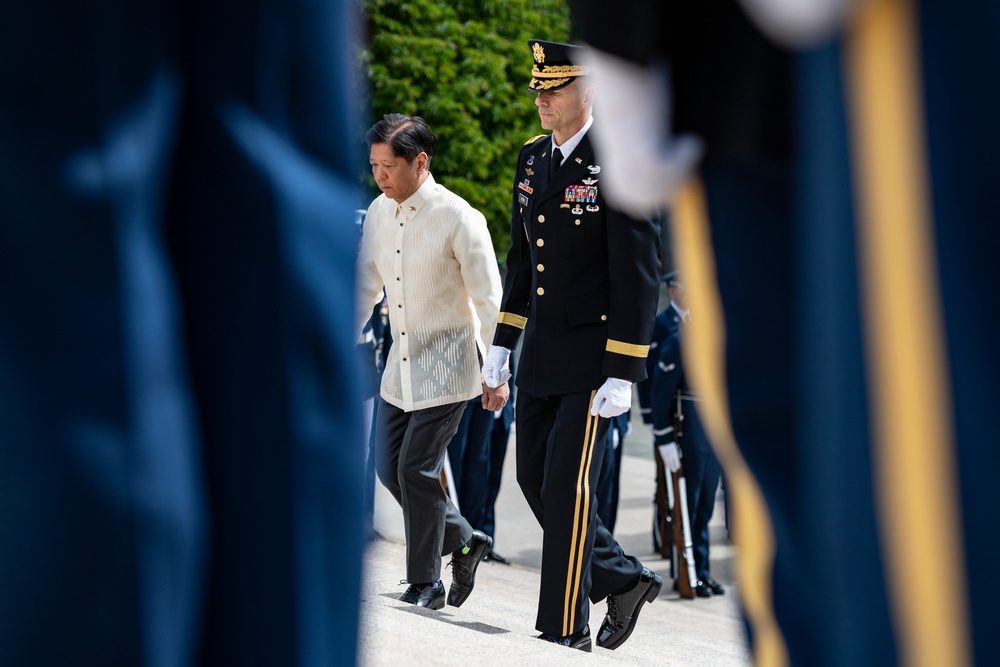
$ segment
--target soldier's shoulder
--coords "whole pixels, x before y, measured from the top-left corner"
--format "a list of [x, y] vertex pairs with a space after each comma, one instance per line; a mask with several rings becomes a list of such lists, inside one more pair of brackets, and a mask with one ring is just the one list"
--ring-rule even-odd
[[528, 146], [534, 143], [538, 140], [548, 135], [544, 134], [539, 134], [527, 140], [524, 144], [524, 146]]

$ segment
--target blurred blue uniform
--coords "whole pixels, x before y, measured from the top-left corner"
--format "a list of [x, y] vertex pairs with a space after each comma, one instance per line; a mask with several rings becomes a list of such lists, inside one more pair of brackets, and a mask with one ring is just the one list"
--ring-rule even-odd
[[996, 343], [999, 228], [995, 223], [1000, 91], [982, 74], [1000, 67], [1000, 5], [982, 0], [875, 0], [839, 4], [845, 15], [829, 14], [824, 38], [795, 50], [765, 35], [758, 26], [783, 30], [763, 13], [748, 15], [763, 3], [710, 0], [698, 3], [576, 0], [583, 40], [637, 63], [668, 61], [672, 79], [673, 130], [699, 134], [706, 143], [700, 198], [707, 221], [688, 205], [683, 224], [706, 234], [710, 247], [695, 247], [688, 261], [709, 268], [709, 284], [694, 285], [708, 300], [717, 293], [725, 328], [722, 382], [737, 449], [726, 448], [727, 483], [739, 518], [734, 528], [740, 559], [749, 564], [741, 586], [752, 647], [772, 665], [1000, 664], [994, 616], [1000, 585], [992, 572], [999, 539], [992, 529], [1000, 452], [992, 439], [1000, 357]]
[[5, 7], [0, 35], [0, 441], [0, 664], [41, 666], [350, 665], [355, 664], [361, 545], [361, 448], [354, 342], [343, 314], [352, 310], [358, 136], [352, 88], [356, 10], [351, 2], [288, 0], [58, 3], [44, 0]]

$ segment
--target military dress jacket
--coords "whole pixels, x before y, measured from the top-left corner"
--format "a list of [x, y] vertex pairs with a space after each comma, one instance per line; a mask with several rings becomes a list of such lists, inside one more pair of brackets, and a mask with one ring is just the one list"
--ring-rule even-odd
[[[711, 452], [711, 448], [696, 406], [697, 398], [690, 389], [683, 367], [682, 349], [685, 326], [680, 318], [676, 317], [667, 320], [669, 332], [660, 346], [656, 365], [652, 373], [650, 399], [653, 422], [654, 446], [675, 443], [681, 447], [683, 455]], [[678, 407], [682, 416], [680, 433], [676, 433]]]
[[659, 226], [655, 221], [634, 219], [608, 206], [603, 195], [601, 165], [593, 152], [588, 131], [549, 183], [548, 172], [552, 141], [547, 134], [529, 141], [520, 152], [513, 191], [511, 246], [507, 256], [507, 272], [494, 343], [512, 350], [524, 333], [516, 387], [534, 395], [545, 396], [590, 391], [599, 388], [608, 376], [638, 382], [646, 376], [645, 364], [656, 311], [659, 288]]

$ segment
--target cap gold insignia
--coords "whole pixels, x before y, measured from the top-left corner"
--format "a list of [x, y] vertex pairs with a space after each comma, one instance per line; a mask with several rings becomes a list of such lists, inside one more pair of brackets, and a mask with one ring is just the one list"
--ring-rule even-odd
[[532, 45], [533, 56], [537, 63], [545, 63], [545, 56], [544, 49], [540, 43], [536, 42]]

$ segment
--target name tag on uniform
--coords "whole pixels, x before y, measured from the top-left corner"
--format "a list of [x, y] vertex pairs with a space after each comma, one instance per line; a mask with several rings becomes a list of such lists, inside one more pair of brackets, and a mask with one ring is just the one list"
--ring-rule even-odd
[[526, 195], [522, 194], [518, 194], [519, 201], [522, 206], [527, 206], [528, 204], [528, 198]]
[[596, 201], [598, 190], [596, 186], [576, 185], [571, 185], [565, 190], [564, 197], [564, 201], [569, 202], [577, 202], [592, 203]]

